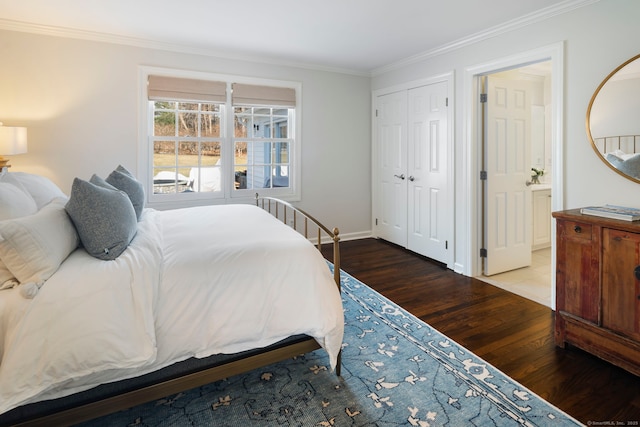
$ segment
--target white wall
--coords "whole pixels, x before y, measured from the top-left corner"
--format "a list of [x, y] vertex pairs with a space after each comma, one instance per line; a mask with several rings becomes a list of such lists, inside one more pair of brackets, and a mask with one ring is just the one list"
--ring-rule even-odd
[[596, 101], [592, 107], [590, 119], [590, 127], [593, 138], [599, 138], [622, 135], [640, 135], [640, 98], [636, 95], [640, 94], [640, 78], [611, 81], [607, 82], [606, 86], [599, 93]]
[[640, 207], [640, 186], [620, 176], [604, 164], [592, 149], [585, 130], [586, 111], [592, 95], [602, 80], [617, 66], [640, 52], [637, 33], [640, 4], [637, 0], [602, 0], [560, 15], [451, 51], [398, 67], [387, 67], [372, 78], [372, 90], [377, 90], [447, 72], [454, 71], [456, 78], [455, 120], [456, 176], [456, 262], [462, 270], [468, 267], [465, 257], [469, 252], [469, 243], [472, 239], [467, 228], [469, 221], [467, 214], [471, 196], [465, 183], [467, 162], [460, 154], [466, 141], [464, 85], [465, 71], [469, 68], [563, 42], [565, 58], [563, 141], [563, 166], [564, 198], [560, 205], [567, 209], [588, 205], [609, 203]]
[[120, 163], [135, 173], [137, 167], [139, 66], [144, 65], [302, 82], [302, 201], [297, 204], [331, 227], [337, 226], [347, 236], [369, 235], [371, 222], [370, 199], [370, 77], [266, 64], [244, 62], [205, 56], [18, 32], [0, 31], [0, 119], [6, 126], [28, 126], [28, 154], [12, 157], [12, 170], [38, 173], [49, 177], [68, 193], [74, 176], [87, 180], [94, 173], [104, 176]]

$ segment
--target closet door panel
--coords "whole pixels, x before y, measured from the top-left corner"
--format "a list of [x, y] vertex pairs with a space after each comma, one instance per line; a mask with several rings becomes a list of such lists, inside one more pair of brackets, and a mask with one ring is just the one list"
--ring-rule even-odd
[[407, 97], [406, 90], [378, 97], [377, 102], [377, 135], [376, 148], [377, 154], [376, 187], [377, 205], [375, 211], [376, 218], [374, 226], [378, 237], [405, 247], [407, 243], [407, 187], [406, 183], [407, 163], [407, 145], [406, 126]]
[[408, 171], [409, 203], [409, 224], [408, 247], [411, 250], [438, 261], [446, 262], [448, 246], [447, 238], [450, 234], [446, 219], [447, 214], [446, 204], [448, 188], [447, 167], [448, 118], [447, 113], [447, 83], [441, 82], [408, 90], [408, 120], [410, 128], [408, 145], [409, 149]]

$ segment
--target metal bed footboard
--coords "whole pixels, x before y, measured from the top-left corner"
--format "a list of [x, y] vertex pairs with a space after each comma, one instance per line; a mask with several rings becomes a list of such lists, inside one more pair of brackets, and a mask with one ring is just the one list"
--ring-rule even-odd
[[339, 291], [341, 287], [340, 280], [340, 249], [339, 244], [340, 240], [338, 227], [331, 230], [305, 211], [285, 201], [276, 198], [268, 197], [261, 197], [256, 192], [256, 206], [260, 207], [295, 230], [314, 243], [321, 253], [323, 241], [331, 240], [333, 247], [333, 254], [332, 261], [334, 268], [334, 280]]
[[[287, 202], [276, 198], [268, 197], [260, 197], [257, 192], [255, 196], [256, 206], [257, 206], [270, 213], [275, 217], [301, 234], [310, 241], [314, 242], [318, 250], [322, 253], [323, 237], [332, 242], [332, 249], [333, 277], [339, 292], [341, 292], [340, 271], [340, 243], [339, 229], [334, 227], [332, 231], [311, 215]], [[341, 367], [342, 351], [340, 350], [338, 354], [336, 368], [336, 375], [341, 376]], [[313, 235], [309, 234], [313, 231]]]

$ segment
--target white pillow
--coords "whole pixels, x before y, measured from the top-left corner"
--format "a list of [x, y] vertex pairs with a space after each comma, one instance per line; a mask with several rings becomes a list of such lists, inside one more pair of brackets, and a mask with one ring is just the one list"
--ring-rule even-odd
[[76, 231], [64, 208], [66, 199], [56, 199], [33, 215], [10, 220], [0, 221], [0, 257], [8, 269], [17, 279], [21, 283], [27, 283], [31, 282], [41, 284], [57, 271], [60, 265], [78, 245], [79, 241]]
[[25, 187], [15, 178], [14, 174], [9, 173], [5, 172], [6, 173], [0, 173], [0, 182], [13, 184], [27, 194], [29, 194], [29, 193]]
[[[37, 207], [36, 203], [33, 199], [22, 187], [20, 183], [10, 178], [6, 172], [0, 180], [0, 220], [4, 220], [31, 215], [37, 211]], [[14, 286], [16, 282], [14, 276], [8, 269], [0, 259], [0, 290]]]
[[618, 149], [611, 152], [607, 153], [607, 155], [612, 155], [622, 160], [627, 160], [635, 155], [635, 153], [632, 153], [628, 154], [621, 150]]
[[32, 197], [36, 203], [39, 210], [41, 208], [56, 198], [67, 198], [67, 195], [55, 184], [49, 179], [43, 176], [22, 172], [11, 172], [6, 175], [11, 175], [15, 180], [19, 182]]
[[38, 209], [35, 201], [31, 196], [16, 185], [12, 183], [2, 180], [0, 183], [0, 220], [12, 219], [15, 218], [34, 214]]

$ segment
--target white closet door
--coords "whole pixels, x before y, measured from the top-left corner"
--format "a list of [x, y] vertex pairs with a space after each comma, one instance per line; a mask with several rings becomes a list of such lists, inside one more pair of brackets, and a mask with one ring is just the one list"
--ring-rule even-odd
[[490, 275], [531, 265], [531, 213], [532, 207], [531, 190], [525, 183], [530, 180], [531, 164], [530, 130], [531, 112], [531, 91], [529, 82], [489, 77], [487, 94], [486, 149], [486, 165], [487, 177], [486, 186], [485, 247], [487, 251], [484, 275]]
[[376, 228], [377, 236], [396, 244], [406, 247], [407, 237], [407, 155], [406, 119], [407, 105], [407, 95], [406, 90], [378, 97], [377, 102], [377, 186], [378, 205], [375, 210], [376, 214]]
[[441, 262], [447, 262], [447, 239], [449, 234], [447, 215], [448, 180], [447, 159], [447, 82], [441, 82], [412, 89], [408, 91], [408, 221], [408, 249]]

